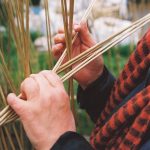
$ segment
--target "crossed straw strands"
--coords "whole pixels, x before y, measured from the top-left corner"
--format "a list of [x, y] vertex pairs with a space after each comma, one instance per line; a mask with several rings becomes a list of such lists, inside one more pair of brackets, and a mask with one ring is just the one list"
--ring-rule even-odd
[[[15, 1], [16, 11], [11, 1], [10, 1], [11, 3], [7, 3], [7, 2], [8, 1], [4, 0], [4, 2], [6, 9], [6, 13], [7, 13], [10, 20], [10, 27], [12, 30], [17, 48], [19, 55], [21, 55], [21, 57], [24, 57], [21, 60], [21, 63], [27, 68], [24, 68], [25, 76], [27, 77], [29, 74], [29, 65], [27, 61], [24, 63], [22, 60], [26, 59], [25, 58], [24, 55], [26, 48], [24, 48], [24, 42], [26, 41], [20, 41], [20, 42], [18, 41], [22, 39], [19, 38], [19, 35], [24, 37], [25, 35], [20, 34], [20, 32], [23, 33], [24, 29], [23, 17], [20, 18], [22, 12], [20, 12], [20, 14], [15, 17], [17, 17], [18, 27], [18, 28], [15, 26], [13, 13], [12, 12], [14, 12], [16, 13], [18, 10], [20, 6], [17, 5], [21, 2], [19, 0], [17, 4], [17, 1]], [[8, 106], [6, 106], [0, 113], [0, 117], [1, 119], [0, 123], [2, 126], [5, 122], [6, 123], [13, 121], [18, 118], [15, 112]], [[9, 71], [5, 62], [3, 55], [0, 50], [0, 56], [2, 59], [2, 64], [1, 68], [3, 71], [6, 78], [8, 82], [11, 87], [12, 91], [16, 93], [15, 86], [14, 88], [13, 83], [10, 76], [9, 75]], [[83, 16], [81, 21], [87, 19], [96, 1], [97, 0], [92, 0], [87, 9], [84, 16]], [[47, 33], [49, 37], [50, 33], [50, 25], [48, 18], [48, 8], [46, 7], [47, 3], [47, 0], [45, 0], [44, 3], [45, 3], [46, 21]], [[50, 50], [52, 46], [51, 45], [51, 44], [48, 39], [48, 49]], [[29, 20], [28, 16], [28, 12], [27, 12], [26, 16], [26, 20]], [[61, 63], [59, 65], [59, 60], [56, 66], [57, 67], [59, 67]], [[23, 47], [23, 51], [22, 52], [21, 47]], [[66, 51], [67, 53], [67, 48], [64, 53], [64, 55]], [[58, 69], [56, 68], [52, 69], [54, 70]], [[75, 37], [74, 40], [77, 36], [77, 33]], [[28, 55], [27, 56], [26, 54], [27, 58], [29, 58]], [[28, 7], [27, 4], [26, 7]], [[8, 12], [10, 12], [11, 10], [11, 13]], [[28, 9], [26, 10], [28, 11]]]

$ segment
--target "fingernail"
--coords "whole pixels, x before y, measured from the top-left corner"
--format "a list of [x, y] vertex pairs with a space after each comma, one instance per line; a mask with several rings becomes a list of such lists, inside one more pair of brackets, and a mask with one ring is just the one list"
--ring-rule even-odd
[[11, 93], [7, 96], [7, 100], [9, 104], [10, 103], [15, 99], [16, 95], [12, 93]]

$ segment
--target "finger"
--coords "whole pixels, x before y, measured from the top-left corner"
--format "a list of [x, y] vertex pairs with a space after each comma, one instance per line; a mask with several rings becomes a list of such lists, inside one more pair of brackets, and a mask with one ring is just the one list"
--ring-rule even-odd
[[[74, 23], [73, 28], [74, 30], [72, 31], [79, 32], [81, 28], [81, 27], [78, 23]], [[64, 28], [59, 28], [58, 31], [59, 34], [64, 34]]]
[[38, 96], [37, 93], [38, 93], [40, 89], [39, 90], [39, 86], [35, 80], [30, 77], [28, 78], [27, 78], [22, 82], [21, 87], [21, 92], [24, 98], [25, 96], [27, 100], [29, 100], [33, 98]]
[[57, 74], [55, 74], [57, 73], [52, 70], [51, 73], [52, 76], [54, 77], [58, 84], [56, 85], [61, 86], [62, 85], [64, 87], [63, 83], [60, 76]]
[[40, 74], [42, 73], [37, 73], [39, 74], [34, 74], [30, 76], [36, 81], [39, 86], [40, 90], [40, 93], [44, 93], [47, 91], [45, 90], [50, 90], [56, 86], [52, 84], [54, 83], [48, 82], [48, 81], [45, 77]]
[[55, 86], [53, 87], [63, 87], [63, 84], [60, 78], [57, 74], [52, 71], [45, 70], [45, 71], [40, 72], [40, 74], [44, 76], [48, 81], [50, 83], [53, 85]]
[[54, 36], [54, 43], [56, 44], [61, 43], [65, 43], [65, 34], [58, 34]]
[[19, 117], [23, 117], [27, 109], [28, 111], [29, 107], [29, 106], [27, 102], [23, 100], [18, 98], [15, 94], [9, 94], [7, 98], [7, 101], [11, 108], [16, 112]]
[[81, 29], [81, 33], [84, 33], [85, 35], [89, 35], [90, 33], [87, 22], [86, 21], [82, 21], [80, 25]]
[[55, 45], [54, 45], [52, 49], [53, 57], [54, 55], [55, 59], [58, 59], [62, 54], [65, 48], [65, 44], [60, 43]]
[[64, 34], [64, 28], [59, 28], [58, 31], [58, 33], [63, 34]]
[[72, 39], [78, 31], [75, 31], [75, 29], [73, 29], [72, 34]]
[[[61, 43], [65, 44], [66, 42], [65, 38], [65, 34], [58, 34], [54, 36], [54, 43], [56, 44]], [[75, 35], [76, 31], [74, 29], [72, 32], [72, 39]]]
[[87, 22], [83, 21], [82, 23], [81, 21], [81, 26], [80, 35], [82, 42], [88, 44], [87, 46], [91, 47], [90, 46], [96, 43], [94, 42], [96, 41], [94, 41], [92, 36], [90, 32], [89, 31], [88, 27]]
[[74, 31], [76, 32], [80, 32], [81, 28], [81, 25], [77, 24], [74, 24]]

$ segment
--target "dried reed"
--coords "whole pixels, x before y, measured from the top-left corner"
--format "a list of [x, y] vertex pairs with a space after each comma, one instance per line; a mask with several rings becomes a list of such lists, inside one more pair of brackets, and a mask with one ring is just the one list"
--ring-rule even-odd
[[48, 0], [44, 0], [45, 11], [46, 23], [47, 37], [47, 42], [48, 48], [49, 58], [50, 64], [49, 62], [50, 68], [53, 68], [53, 64], [54, 66], [53, 61], [54, 63], [53, 58], [51, 53], [52, 49], [52, 42], [51, 27], [50, 19], [49, 10], [49, 5]]

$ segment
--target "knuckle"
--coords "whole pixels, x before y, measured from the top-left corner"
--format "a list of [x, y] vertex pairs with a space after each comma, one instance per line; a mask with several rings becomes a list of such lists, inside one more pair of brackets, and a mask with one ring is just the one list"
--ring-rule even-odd
[[25, 79], [21, 84], [20, 88], [21, 86], [21, 90], [24, 90], [26, 86], [28, 83], [28, 79]]
[[[22, 82], [20, 87], [21, 91], [26, 93], [27, 92], [32, 91], [36, 89], [37, 89], [37, 83], [30, 77], [28, 78], [27, 78]], [[36, 74], [36, 76], [37, 76], [37, 75]]]
[[69, 99], [69, 98], [66, 92], [63, 88], [58, 88], [57, 94], [61, 97], [62, 97], [63, 102], [64, 101]]
[[55, 45], [53, 45], [52, 48], [52, 53], [55, 49]]
[[55, 34], [54, 41], [56, 43], [58, 43], [62, 41], [63, 39], [63, 35], [61, 34], [57, 34], [56, 36]]
[[52, 69], [50, 72], [57, 80], [59, 77], [56, 72], [55, 73]]
[[63, 28], [59, 28], [58, 31], [59, 32], [64, 32], [64, 29]]
[[58, 35], [57, 33], [54, 37], [54, 41], [56, 41], [58, 36]]
[[40, 74], [45, 75], [50, 74], [50, 71], [48, 70], [44, 70], [40, 72]]
[[54, 55], [55, 51], [56, 53], [57, 47], [55, 44], [52, 48], [52, 52]]
[[57, 41], [58, 42], [62, 40], [62, 39], [61, 35], [58, 35], [57, 38], [56, 42]]
[[57, 44], [58, 49], [60, 49], [61, 50], [63, 46], [63, 45], [64, 44], [61, 43]]
[[53, 48], [53, 52], [56, 53], [59, 49], [58, 50], [58, 45], [55, 45]]

